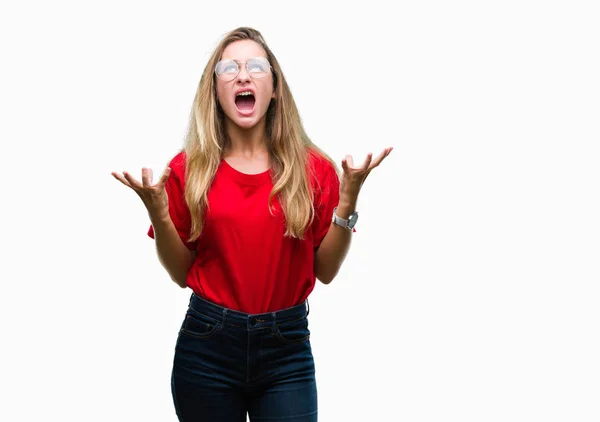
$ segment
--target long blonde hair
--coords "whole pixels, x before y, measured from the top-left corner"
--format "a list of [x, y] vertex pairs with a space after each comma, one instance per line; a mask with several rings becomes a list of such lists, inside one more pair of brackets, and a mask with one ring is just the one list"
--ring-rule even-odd
[[204, 226], [204, 213], [208, 206], [208, 192], [221, 161], [227, 137], [224, 127], [224, 114], [217, 101], [214, 69], [219, 61], [225, 48], [231, 43], [241, 40], [252, 40], [262, 46], [272, 67], [275, 98], [271, 100], [267, 113], [266, 130], [274, 186], [269, 197], [269, 208], [272, 213], [271, 203], [274, 197], [278, 199], [285, 217], [286, 227], [285, 236], [303, 239], [305, 231], [314, 218], [313, 193], [309, 178], [308, 155], [310, 150], [328, 160], [339, 174], [338, 168], [328, 155], [312, 143], [304, 130], [296, 104], [277, 60], [267, 45], [260, 32], [249, 27], [240, 27], [228, 33], [220, 42], [207, 63], [198, 86], [191, 111], [189, 126], [183, 149], [186, 155], [186, 171], [185, 198], [191, 214], [191, 229], [189, 241], [195, 241], [200, 235]]

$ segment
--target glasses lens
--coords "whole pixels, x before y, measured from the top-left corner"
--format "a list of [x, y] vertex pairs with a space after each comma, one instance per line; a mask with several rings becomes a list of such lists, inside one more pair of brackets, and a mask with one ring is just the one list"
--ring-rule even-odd
[[216, 75], [221, 79], [226, 80], [233, 80], [237, 76], [239, 69], [237, 64], [234, 60], [226, 59], [228, 60], [223, 60], [218, 63], [215, 70]]
[[[246, 69], [250, 76], [254, 78], [263, 78], [270, 72], [270, 64], [267, 59], [260, 57], [249, 59], [246, 65]], [[215, 70], [217, 77], [223, 80], [228, 81], [235, 79], [239, 72], [239, 67], [237, 62], [231, 59], [226, 59], [219, 62], [216, 67]]]
[[270, 67], [269, 61], [264, 58], [259, 57], [250, 59], [247, 63], [247, 70], [252, 77], [257, 78], [263, 78], [269, 73]]

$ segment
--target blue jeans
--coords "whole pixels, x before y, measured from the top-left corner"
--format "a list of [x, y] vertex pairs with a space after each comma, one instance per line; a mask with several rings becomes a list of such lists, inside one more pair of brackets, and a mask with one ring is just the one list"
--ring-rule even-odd
[[205, 300], [193, 293], [176, 343], [171, 386], [176, 413], [181, 422], [246, 422], [247, 412], [251, 421], [288, 422], [317, 422], [317, 393], [314, 362], [309, 337], [307, 303], [279, 311], [254, 315], [225, 308]]

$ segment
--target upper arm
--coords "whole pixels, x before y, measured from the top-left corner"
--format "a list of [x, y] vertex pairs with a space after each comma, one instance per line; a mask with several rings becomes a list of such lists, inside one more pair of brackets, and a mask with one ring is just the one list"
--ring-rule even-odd
[[314, 242], [315, 250], [317, 250], [330, 228], [334, 208], [339, 204], [339, 197], [340, 181], [335, 169], [330, 163], [326, 162], [318, 175], [317, 186], [315, 193], [315, 220], [312, 227], [314, 236]]

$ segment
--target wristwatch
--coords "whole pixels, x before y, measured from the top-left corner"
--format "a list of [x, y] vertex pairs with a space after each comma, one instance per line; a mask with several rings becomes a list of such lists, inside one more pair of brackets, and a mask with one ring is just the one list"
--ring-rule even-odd
[[356, 223], [358, 219], [358, 213], [355, 211], [351, 213], [348, 220], [342, 218], [336, 215], [336, 212], [337, 208], [338, 207], [334, 208], [333, 213], [332, 222], [339, 226], [340, 226], [349, 230], [352, 230], [356, 224]]

